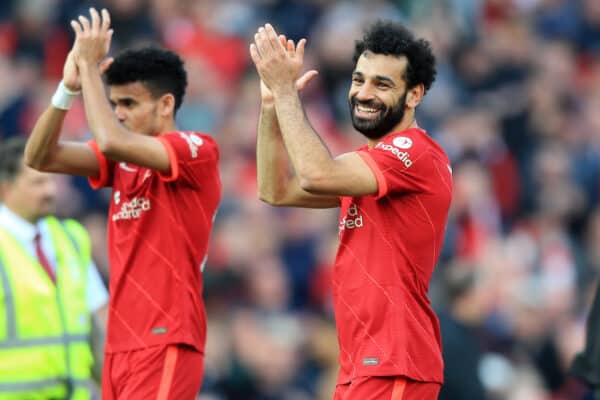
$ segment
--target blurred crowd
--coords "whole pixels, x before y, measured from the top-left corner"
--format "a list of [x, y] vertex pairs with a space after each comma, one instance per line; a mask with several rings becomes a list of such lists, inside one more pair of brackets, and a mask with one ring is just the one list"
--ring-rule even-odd
[[[455, 192], [442, 256], [429, 290], [441, 320], [447, 375], [446, 399], [461, 399], [451, 391], [472, 384], [484, 390], [488, 399], [533, 400], [586, 399], [586, 388], [568, 375], [574, 354], [583, 348], [586, 316], [600, 273], [600, 0], [124, 0], [4, 0], [0, 2], [0, 140], [16, 135], [27, 135], [61, 79], [63, 61], [73, 41], [68, 22], [92, 5], [110, 9], [114, 31], [112, 53], [127, 47], [157, 42], [180, 53], [186, 62], [190, 85], [177, 121], [181, 130], [198, 130], [214, 135], [220, 146], [224, 199], [217, 216], [204, 280], [209, 332], [202, 400], [279, 400], [330, 399], [335, 384], [337, 348], [329, 279], [337, 242], [337, 210], [274, 209], [258, 201], [256, 193], [255, 140], [259, 106], [259, 82], [247, 48], [258, 25], [268, 21], [292, 39], [308, 38], [306, 68], [318, 69], [319, 77], [302, 93], [308, 116], [334, 154], [349, 151], [364, 141], [351, 127], [347, 103], [354, 43], [367, 23], [381, 17], [400, 21], [431, 42], [438, 61], [438, 78], [417, 111], [417, 122], [444, 147], [452, 161]], [[105, 280], [108, 276], [105, 230], [108, 192], [91, 190], [84, 179], [60, 176], [59, 215], [76, 217], [87, 226], [93, 239], [94, 257]], [[79, 100], [68, 114], [62, 136], [74, 140], [90, 140], [82, 104]]]

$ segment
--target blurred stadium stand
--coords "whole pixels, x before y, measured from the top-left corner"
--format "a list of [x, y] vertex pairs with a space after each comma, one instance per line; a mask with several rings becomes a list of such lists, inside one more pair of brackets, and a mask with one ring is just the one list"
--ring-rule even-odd
[[[383, 17], [403, 21], [432, 44], [438, 60], [438, 77], [417, 113], [417, 120], [447, 151], [453, 163], [455, 190], [443, 255], [431, 286], [432, 300], [442, 319], [448, 366], [461, 365], [454, 355], [466, 342], [473, 356], [471, 373], [456, 379], [475, 379], [490, 400], [591, 400], [587, 388], [570, 377], [567, 370], [575, 354], [584, 347], [585, 323], [600, 271], [600, 0], [201, 0], [117, 0], [95, 1], [55, 0], [1, 0], [0, 5], [0, 140], [15, 135], [27, 135], [60, 80], [63, 62], [73, 39], [67, 22], [93, 5], [111, 10], [114, 28], [113, 51], [154, 40], [179, 52], [185, 58], [189, 76], [188, 94], [178, 116], [179, 127], [212, 133], [221, 146], [221, 168], [225, 197], [217, 217], [205, 279], [205, 292], [209, 321], [209, 337], [202, 400], [277, 400], [330, 399], [335, 382], [337, 347], [330, 296], [329, 279], [337, 241], [337, 211], [274, 209], [256, 200], [254, 147], [259, 105], [258, 80], [246, 50], [256, 27], [267, 21], [293, 39], [308, 37], [306, 67], [319, 69], [320, 74], [303, 95], [309, 118], [335, 154], [352, 149], [363, 141], [349, 123], [347, 97], [352, 67], [353, 42], [367, 22]], [[92, 192], [83, 179], [60, 177], [59, 215], [76, 217], [89, 228], [94, 244], [95, 259], [105, 279], [108, 275], [104, 217], [109, 198], [106, 192]], [[90, 139], [81, 100], [69, 112], [62, 135], [77, 140]], [[443, 399], [470, 399], [444, 392]]]

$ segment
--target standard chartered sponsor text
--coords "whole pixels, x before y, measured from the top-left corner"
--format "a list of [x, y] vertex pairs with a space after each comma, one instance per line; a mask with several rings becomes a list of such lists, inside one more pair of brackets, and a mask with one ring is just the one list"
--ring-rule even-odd
[[123, 203], [120, 210], [111, 217], [113, 221], [121, 220], [136, 219], [141, 216], [142, 212], [147, 211], [151, 209], [151, 204], [149, 199], [142, 197], [134, 197], [131, 201]]
[[361, 228], [363, 227], [363, 216], [359, 213], [359, 209], [356, 204], [352, 204], [348, 209], [347, 214], [339, 223], [339, 230], [340, 232], [346, 229], [350, 229]]

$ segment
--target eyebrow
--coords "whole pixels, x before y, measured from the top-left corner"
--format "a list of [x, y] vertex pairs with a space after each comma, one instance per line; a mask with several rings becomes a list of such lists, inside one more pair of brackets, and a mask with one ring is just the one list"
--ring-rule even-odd
[[115, 104], [120, 103], [127, 101], [131, 102], [135, 102], [135, 100], [133, 98], [129, 97], [120, 97], [113, 100], [114, 99], [109, 99], [110, 102]]
[[387, 82], [393, 85], [395, 85], [395, 82], [389, 77], [380, 75], [376, 75], [375, 78], [376, 80], [384, 82]]
[[[381, 82], [386, 82], [390, 84], [395, 86], [396, 84], [392, 78], [386, 76], [380, 75], [376, 75], [375, 74], [374, 79]], [[362, 72], [358, 71], [354, 71], [352, 75], [354, 76], [358, 76], [364, 78], [364, 74]]]

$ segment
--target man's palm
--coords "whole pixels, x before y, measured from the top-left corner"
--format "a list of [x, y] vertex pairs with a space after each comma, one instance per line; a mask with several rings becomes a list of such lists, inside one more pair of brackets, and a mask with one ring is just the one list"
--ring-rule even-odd
[[[74, 57], [73, 50], [71, 50], [68, 55], [64, 65], [63, 72], [63, 83], [66, 88], [72, 91], [81, 91], [81, 81], [78, 69]], [[100, 65], [100, 70], [101, 74], [105, 72], [113, 62], [113, 58], [110, 57], [103, 60]]]
[[[296, 88], [299, 92], [303, 90], [312, 79], [318, 75], [318, 72], [315, 70], [310, 70], [303, 74], [296, 82]], [[273, 95], [271, 91], [261, 79], [260, 86], [262, 102], [273, 102]]]
[[81, 88], [81, 81], [77, 67], [77, 66], [74, 60], [73, 52], [70, 51], [65, 62], [63, 70], [63, 83], [67, 89], [74, 91], [79, 91]]

